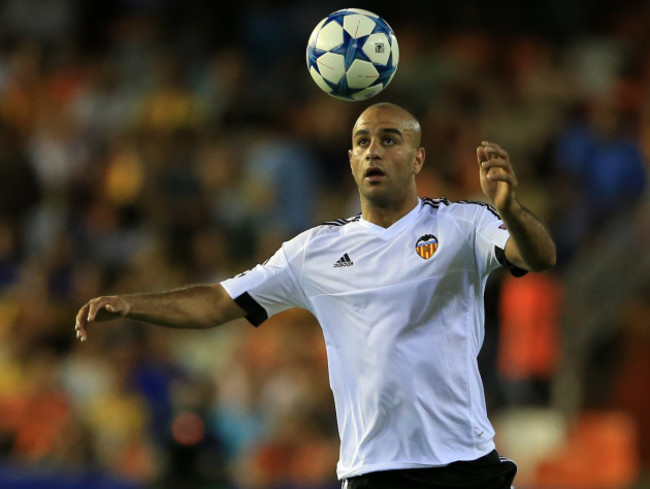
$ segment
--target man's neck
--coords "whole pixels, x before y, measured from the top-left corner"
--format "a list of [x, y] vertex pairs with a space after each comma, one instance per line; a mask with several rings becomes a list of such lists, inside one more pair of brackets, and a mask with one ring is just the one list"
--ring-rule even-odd
[[362, 199], [361, 203], [362, 215], [363, 219], [376, 225], [387, 228], [402, 218], [416, 207], [419, 199], [415, 196], [397, 205], [393, 205], [379, 206]]

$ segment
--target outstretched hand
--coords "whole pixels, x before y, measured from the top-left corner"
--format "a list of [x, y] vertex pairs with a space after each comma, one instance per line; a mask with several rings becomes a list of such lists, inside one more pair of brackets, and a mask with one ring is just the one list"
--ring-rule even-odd
[[491, 142], [483, 141], [477, 149], [477, 158], [480, 168], [480, 181], [483, 192], [495, 208], [500, 212], [507, 211], [515, 201], [515, 196], [518, 184], [517, 179], [511, 164], [508, 153], [497, 144]]
[[75, 325], [76, 336], [79, 341], [83, 342], [87, 340], [87, 327], [89, 323], [94, 322], [105, 321], [126, 316], [130, 309], [130, 305], [126, 300], [119, 296], [103, 296], [91, 300], [81, 308], [77, 314]]

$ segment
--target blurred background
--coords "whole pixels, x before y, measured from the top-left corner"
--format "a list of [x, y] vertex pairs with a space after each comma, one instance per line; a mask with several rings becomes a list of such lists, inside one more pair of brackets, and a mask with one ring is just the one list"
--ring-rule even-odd
[[549, 223], [559, 250], [557, 268], [515, 280], [500, 271], [492, 274], [486, 293], [486, 340], [480, 357], [489, 411], [496, 428], [499, 451], [519, 463], [518, 489], [637, 489], [650, 487], [650, 205], [648, 182], [650, 143], [650, 5], [647, 1], [571, 0], [481, 2], [477, 0], [425, 3], [300, 1], [120, 0], [5, 0], [0, 2], [0, 488], [17, 489], [327, 489], [334, 488], [338, 443], [322, 335], [312, 315], [294, 309], [273, 318], [258, 329], [241, 320], [210, 331], [179, 331], [122, 321], [91, 327], [88, 343], [76, 344], [73, 329], [76, 310], [95, 295], [162, 290], [189, 283], [221, 281], [264, 260], [287, 238], [321, 222], [358, 213], [358, 200], [347, 162], [351, 125], [367, 103], [343, 103], [322, 93], [308, 76], [304, 52], [311, 29], [331, 11], [352, 6], [374, 10], [392, 25], [401, 46], [401, 62], [394, 81], [372, 103], [384, 100], [401, 103], [421, 119], [428, 159], [418, 184], [421, 196], [482, 200], [474, 151], [481, 140], [495, 140], [509, 151], [520, 180], [519, 200]]

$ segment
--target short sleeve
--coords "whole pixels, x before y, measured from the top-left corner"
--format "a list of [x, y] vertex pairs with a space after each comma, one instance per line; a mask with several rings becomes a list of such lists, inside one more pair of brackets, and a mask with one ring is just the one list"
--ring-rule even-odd
[[486, 203], [477, 214], [475, 250], [477, 263], [482, 274], [487, 274], [493, 270], [501, 266], [507, 269], [515, 276], [520, 276], [526, 273], [526, 271], [518, 268], [508, 262], [505, 256], [505, 250], [507, 242], [511, 237], [504, 223], [494, 209]]
[[284, 244], [265, 263], [257, 265], [253, 268], [232, 278], [222, 281], [221, 284], [234, 301], [247, 312], [246, 318], [253, 326], [258, 326], [271, 316], [293, 307], [305, 307], [304, 295], [296, 279], [294, 267], [300, 267], [301, 249], [301, 235]]

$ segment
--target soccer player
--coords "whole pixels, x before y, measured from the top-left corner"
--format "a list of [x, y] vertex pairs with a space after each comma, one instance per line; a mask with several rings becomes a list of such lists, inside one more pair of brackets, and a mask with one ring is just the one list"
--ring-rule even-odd
[[418, 198], [415, 180], [425, 160], [419, 123], [409, 112], [394, 104], [380, 103], [365, 109], [354, 124], [349, 161], [360, 194], [361, 215], [314, 227], [285, 242], [267, 262], [219, 284], [189, 286], [167, 292], [98, 297], [83, 305], [76, 318], [76, 337], [85, 342], [89, 323], [123, 317], [176, 328], [208, 328], [245, 316], [255, 327], [286, 308], [299, 307], [312, 311], [323, 329], [341, 444], [337, 475], [345, 488], [396, 489], [450, 488], [495, 489], [510, 488], [516, 472], [515, 464], [497, 454], [476, 359], [484, 338], [484, 289], [489, 272], [502, 265], [516, 275], [545, 269], [555, 264], [555, 246], [544, 224], [521, 205], [517, 197], [517, 180], [507, 152], [493, 142], [484, 142], [477, 148], [478, 174], [488, 203]]

